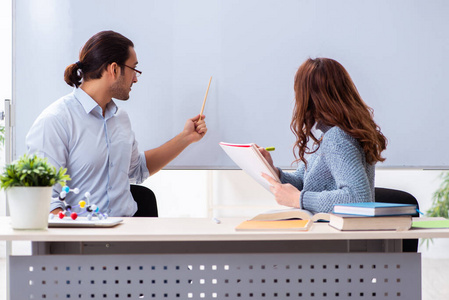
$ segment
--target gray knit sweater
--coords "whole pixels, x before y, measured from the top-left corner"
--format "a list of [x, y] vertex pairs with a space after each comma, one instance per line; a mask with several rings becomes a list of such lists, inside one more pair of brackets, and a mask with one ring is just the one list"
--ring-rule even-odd
[[306, 169], [302, 162], [296, 171], [292, 172], [284, 172], [280, 170], [280, 179], [282, 183], [290, 183], [301, 191], [300, 200], [301, 208], [311, 211], [312, 213], [325, 212], [331, 212], [334, 204], [341, 203], [367, 202], [374, 201], [374, 184], [375, 166], [367, 163], [364, 152], [356, 139], [355, 139], [338, 127], [330, 127], [321, 125], [319, 128], [323, 133], [323, 138], [318, 151], [307, 158], [308, 165]]

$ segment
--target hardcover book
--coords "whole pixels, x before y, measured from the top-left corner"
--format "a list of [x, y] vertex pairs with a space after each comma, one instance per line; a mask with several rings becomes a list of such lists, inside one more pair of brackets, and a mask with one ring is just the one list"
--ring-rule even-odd
[[380, 216], [376, 217], [352, 215], [330, 214], [330, 220], [329, 225], [339, 230], [344, 231], [371, 230], [392, 230], [401, 231], [410, 229], [412, 224], [412, 218], [410, 215], [394, 216]]
[[410, 204], [389, 203], [377, 202], [362, 202], [360, 203], [352, 203], [338, 204], [334, 205], [333, 213], [338, 214], [348, 214], [368, 216], [382, 216], [405, 215], [414, 215], [417, 211], [416, 205]]

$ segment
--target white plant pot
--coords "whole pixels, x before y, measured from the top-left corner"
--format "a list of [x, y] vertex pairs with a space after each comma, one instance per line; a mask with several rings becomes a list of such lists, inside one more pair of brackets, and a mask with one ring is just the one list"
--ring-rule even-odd
[[6, 189], [10, 212], [12, 229], [48, 229], [48, 219], [51, 199], [52, 191], [52, 186], [48, 187], [14, 187]]

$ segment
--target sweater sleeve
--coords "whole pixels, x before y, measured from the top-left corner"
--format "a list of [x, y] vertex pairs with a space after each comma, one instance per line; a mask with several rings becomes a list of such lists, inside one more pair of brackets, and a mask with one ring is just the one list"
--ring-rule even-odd
[[324, 138], [320, 147], [322, 147], [322, 154], [326, 165], [332, 176], [335, 181], [336, 189], [324, 190], [319, 192], [311, 191], [306, 191], [301, 193], [301, 202], [304, 208], [313, 212], [331, 212], [334, 204], [341, 203], [350, 203], [371, 201], [372, 195], [369, 179], [367, 174], [365, 157], [357, 141], [340, 130], [340, 132], [334, 132]]
[[296, 187], [300, 192], [303, 188], [304, 177], [305, 169], [304, 164], [301, 164], [295, 171], [291, 172], [285, 172], [279, 168], [278, 169], [280, 173], [280, 179], [281, 183], [286, 184], [284, 183], [289, 183]]
[[[293, 172], [285, 172], [279, 168], [280, 178], [281, 183], [286, 184], [284, 183], [289, 183], [291, 184], [299, 190], [301, 191], [302, 190], [304, 186], [304, 182], [305, 166], [302, 162], [299, 167]], [[302, 203], [299, 198], [298, 201], [300, 205], [300, 207], [302, 207]]]

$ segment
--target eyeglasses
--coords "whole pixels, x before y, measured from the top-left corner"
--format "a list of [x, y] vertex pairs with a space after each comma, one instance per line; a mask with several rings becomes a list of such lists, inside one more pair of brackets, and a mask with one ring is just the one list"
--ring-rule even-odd
[[134, 68], [127, 65], [123, 64], [123, 66], [127, 67], [134, 71], [137, 78], [138, 77], [142, 74], [142, 71], [140, 71]]

